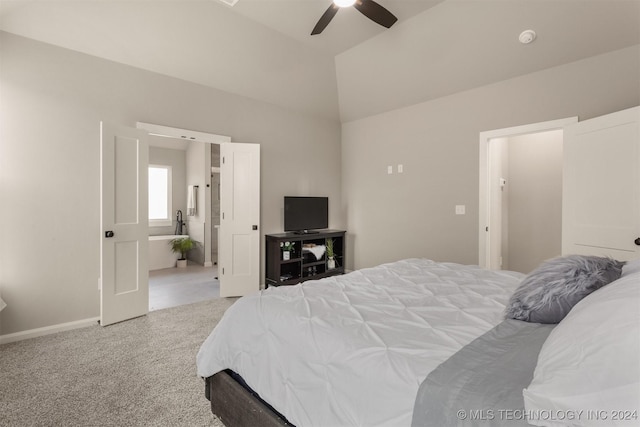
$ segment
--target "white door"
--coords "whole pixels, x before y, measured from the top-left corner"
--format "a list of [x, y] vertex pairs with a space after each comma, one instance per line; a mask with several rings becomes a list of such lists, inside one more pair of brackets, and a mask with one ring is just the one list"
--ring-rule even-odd
[[591, 255], [610, 256], [619, 260], [629, 260], [640, 256], [640, 106], [567, 126], [564, 133], [563, 217], [562, 254], [574, 253]]
[[148, 310], [148, 152], [147, 133], [140, 130], [101, 123], [101, 261], [100, 266], [101, 288], [101, 325], [104, 326], [146, 314]]
[[259, 228], [260, 218], [260, 148], [259, 144], [223, 143], [220, 146], [220, 178], [221, 182], [220, 203], [221, 215], [219, 233], [219, 276], [221, 297], [242, 296], [260, 290], [260, 232]]

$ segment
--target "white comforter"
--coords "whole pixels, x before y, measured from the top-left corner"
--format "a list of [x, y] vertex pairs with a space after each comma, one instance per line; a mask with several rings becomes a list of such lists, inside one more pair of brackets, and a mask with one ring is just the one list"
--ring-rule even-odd
[[198, 375], [207, 377], [227, 368], [239, 373], [253, 390], [296, 426], [407, 426], [411, 424], [412, 410], [418, 387], [428, 373], [464, 346], [499, 323], [507, 300], [524, 276], [520, 273], [484, 270], [478, 267], [416, 259], [409, 259], [296, 286], [272, 288], [240, 299], [230, 308], [202, 346], [197, 356]]

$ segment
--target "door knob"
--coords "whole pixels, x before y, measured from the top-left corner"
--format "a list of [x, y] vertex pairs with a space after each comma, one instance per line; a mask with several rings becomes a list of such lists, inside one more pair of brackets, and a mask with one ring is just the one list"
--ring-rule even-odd
[[[258, 226], [256, 225], [252, 225], [252, 230], [258, 230]], [[639, 238], [638, 240], [640, 240]]]
[[105, 237], [108, 238], [112, 238], [114, 236], [114, 232], [110, 230], [105, 232]]
[[640, 237], [639, 237], [637, 238], [636, 238], [634, 242], [636, 246], [637, 245], [640, 246]]

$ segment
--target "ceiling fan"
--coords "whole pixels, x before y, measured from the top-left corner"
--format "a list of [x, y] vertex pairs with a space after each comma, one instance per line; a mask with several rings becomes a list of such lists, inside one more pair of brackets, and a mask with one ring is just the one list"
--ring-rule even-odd
[[385, 8], [373, 0], [333, 0], [333, 2], [320, 18], [311, 33], [311, 35], [320, 34], [326, 27], [336, 14], [339, 8], [352, 6], [373, 21], [389, 29], [397, 20], [395, 16]]

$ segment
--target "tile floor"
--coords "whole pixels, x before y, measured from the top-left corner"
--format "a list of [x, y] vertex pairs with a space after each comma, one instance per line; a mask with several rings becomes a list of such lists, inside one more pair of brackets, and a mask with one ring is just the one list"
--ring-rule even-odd
[[209, 267], [205, 267], [194, 264], [189, 264], [186, 269], [171, 268], [159, 270], [154, 270], [149, 272], [149, 310], [152, 311], [211, 299], [219, 297], [219, 281], [217, 280], [218, 272], [217, 266]]

